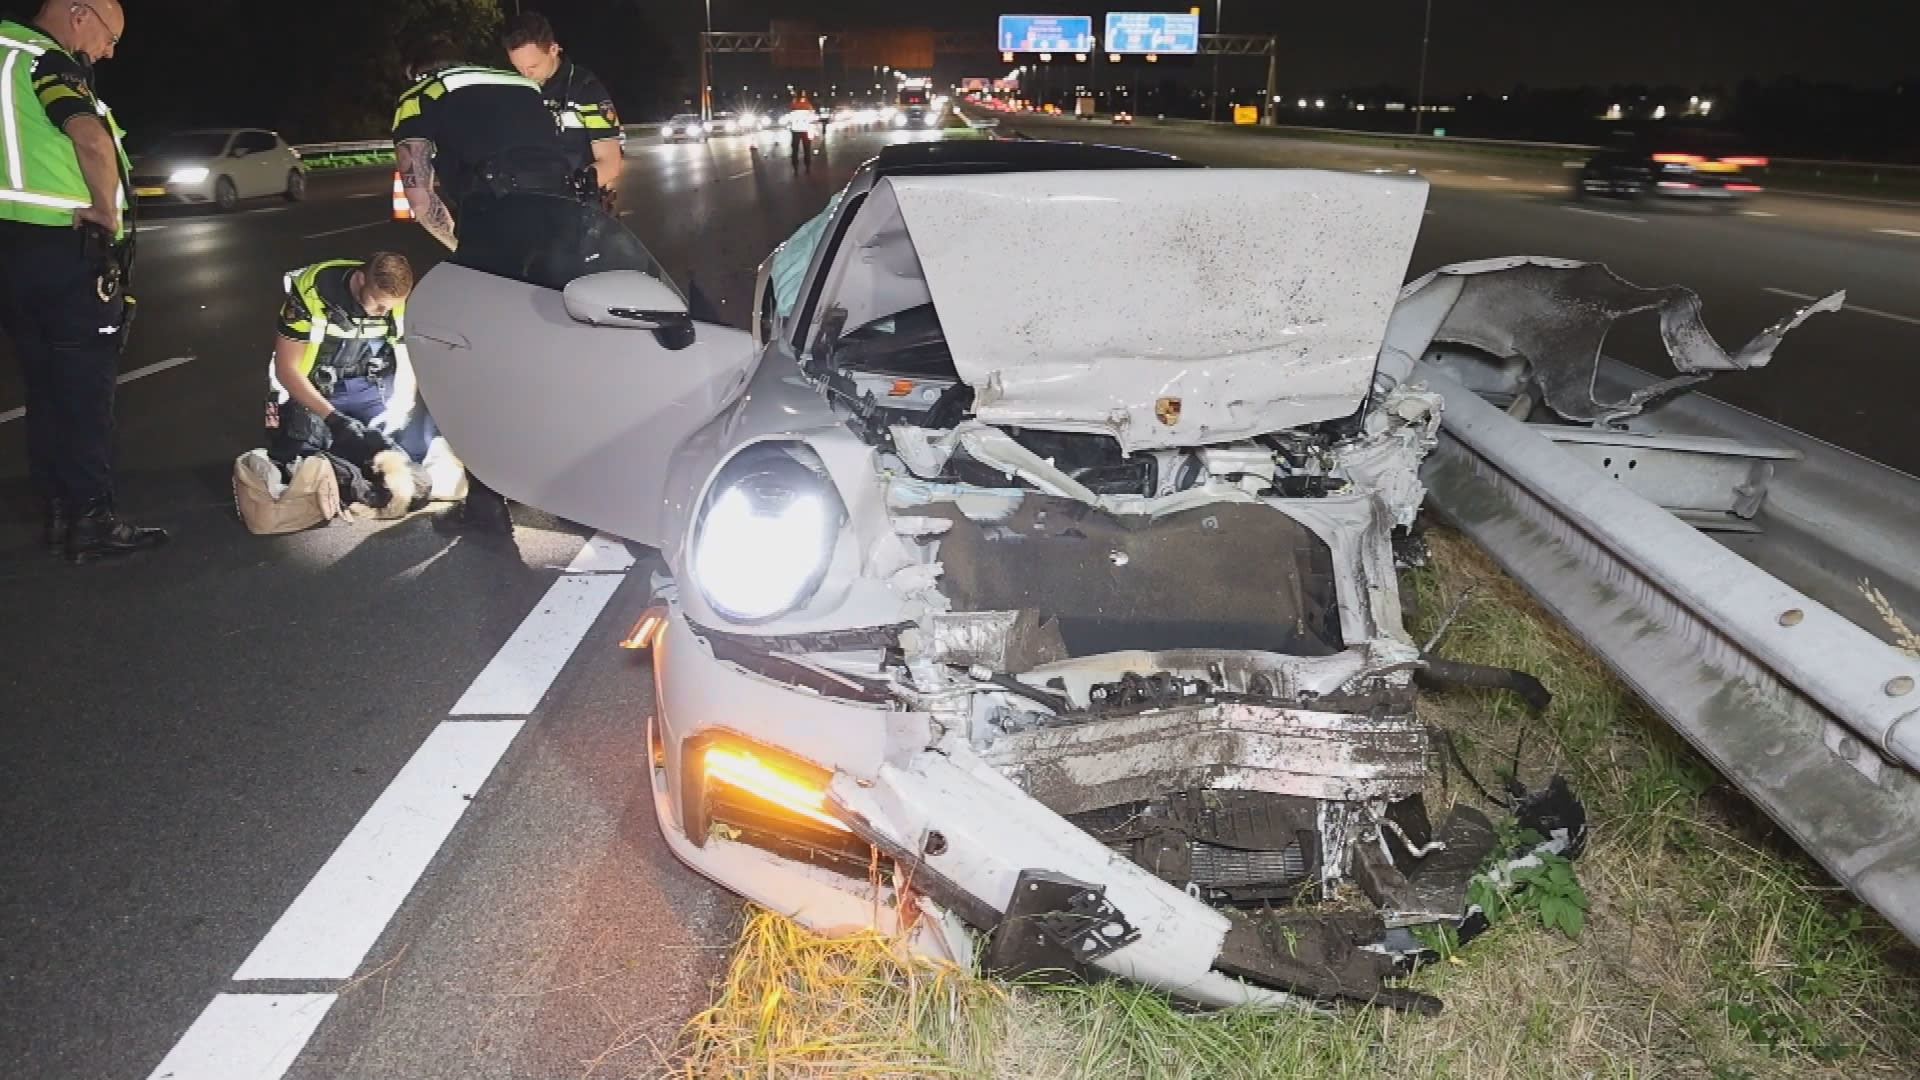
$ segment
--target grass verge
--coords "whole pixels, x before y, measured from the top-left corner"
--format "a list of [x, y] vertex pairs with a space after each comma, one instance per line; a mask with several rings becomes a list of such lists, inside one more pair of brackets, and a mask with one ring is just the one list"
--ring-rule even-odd
[[[1505, 694], [1471, 691], [1426, 696], [1427, 718], [1451, 730], [1464, 762], [1486, 784], [1511, 771], [1534, 787], [1563, 771], [1587, 803], [1592, 827], [1586, 853], [1574, 865], [1591, 905], [1577, 940], [1541, 926], [1537, 910], [1513, 914], [1447, 960], [1415, 974], [1412, 983], [1445, 999], [1446, 1011], [1432, 1020], [1361, 1008], [1284, 1015], [1183, 1011], [1155, 992], [1122, 983], [1057, 988], [1001, 985], [899, 955], [877, 934], [828, 941], [763, 912], [749, 920], [716, 1003], [686, 1027], [673, 1070], [686, 1078], [1096, 1078], [1100, 1080], [1411, 1077], [1540, 1080], [1681, 1076], [1726, 1080], [1906, 1077], [1920, 1060], [1920, 957], [1880, 920], [1769, 830], [1763, 819], [1470, 543], [1445, 529], [1432, 531], [1433, 566], [1407, 575], [1417, 640], [1459, 604], [1439, 651], [1454, 658], [1521, 668], [1538, 674], [1555, 694], [1553, 706], [1534, 722]], [[1429, 796], [1437, 820], [1446, 799], [1478, 799], [1452, 768]]]

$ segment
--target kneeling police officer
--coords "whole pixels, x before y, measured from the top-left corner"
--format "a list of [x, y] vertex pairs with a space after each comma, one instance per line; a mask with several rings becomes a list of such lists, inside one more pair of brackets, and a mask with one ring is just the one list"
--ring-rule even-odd
[[392, 441], [416, 463], [424, 460], [434, 433], [429, 416], [418, 407], [415, 377], [403, 337], [405, 303], [415, 279], [404, 255], [378, 251], [365, 260], [335, 260], [314, 264], [287, 275], [270, 379], [272, 395], [268, 405], [269, 456], [282, 465], [337, 444], [358, 446]]

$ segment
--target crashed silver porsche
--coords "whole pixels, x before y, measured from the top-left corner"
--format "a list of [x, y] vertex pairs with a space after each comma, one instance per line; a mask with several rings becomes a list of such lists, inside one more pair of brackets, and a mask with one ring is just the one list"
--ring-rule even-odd
[[[1499, 319], [1446, 318], [1514, 268], [1488, 266], [1485, 289], [1401, 293], [1428, 190], [1418, 179], [1297, 170], [1197, 169], [1158, 155], [1085, 145], [934, 143], [885, 150], [762, 267], [750, 333], [693, 320], [681, 295], [618, 223], [531, 201], [529, 213], [561, 216], [553, 251], [508, 259], [478, 240], [424, 277], [410, 305], [413, 349], [428, 406], [475, 473], [509, 497], [659, 549], [669, 572], [632, 643], [651, 647], [656, 691], [648, 732], [657, 819], [677, 856], [731, 889], [817, 929], [876, 925], [926, 952], [1002, 970], [1120, 974], [1208, 1005], [1348, 998], [1430, 1009], [1435, 1001], [1391, 983], [1419, 947], [1412, 929], [1469, 920], [1468, 881], [1494, 854], [1494, 827], [1468, 807], [1432, 823], [1421, 804], [1436, 757], [1413, 700], [1415, 675], [1529, 690], [1522, 678], [1426, 657], [1404, 627], [1395, 568], [1424, 499], [1419, 467], [1436, 441], [1443, 399], [1380, 365], [1384, 344], [1418, 357], [1408, 332], [1501, 334]], [[1558, 783], [1522, 801], [1521, 817], [1556, 853], [1577, 850], [1584, 825], [1577, 802]], [[1622, 306], [1667, 304], [1683, 337], [1697, 325], [1674, 297], [1615, 293]], [[1690, 344], [1702, 370], [1753, 363]], [[1505, 356], [1526, 325], [1481, 344]], [[1547, 385], [1546, 400], [1574, 409], [1571, 389]]]

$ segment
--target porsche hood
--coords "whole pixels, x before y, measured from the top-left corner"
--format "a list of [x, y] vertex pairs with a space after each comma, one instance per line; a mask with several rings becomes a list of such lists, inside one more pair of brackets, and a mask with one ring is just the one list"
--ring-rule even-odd
[[1363, 403], [1423, 214], [1428, 186], [1416, 179], [1302, 170], [1183, 169], [893, 177], [875, 188], [876, 210], [892, 201], [898, 213], [866, 216], [890, 224], [853, 239], [879, 277], [922, 275], [960, 376], [975, 390], [975, 414], [986, 423], [1111, 433], [1126, 450], [1225, 442], [1351, 415]]

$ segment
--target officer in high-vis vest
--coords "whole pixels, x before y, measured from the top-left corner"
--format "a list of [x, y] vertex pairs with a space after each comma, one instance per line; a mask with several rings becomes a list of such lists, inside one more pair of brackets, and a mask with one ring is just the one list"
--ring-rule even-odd
[[135, 527], [116, 516], [112, 464], [115, 384], [132, 302], [125, 290], [132, 259], [126, 184], [128, 164], [113, 115], [92, 89], [92, 64], [112, 56], [126, 25], [118, 0], [47, 0], [30, 23], [0, 20], [0, 181], [0, 320], [20, 365], [25, 388], [30, 474], [44, 503], [45, 544], [76, 562], [156, 547], [167, 539], [164, 530]]
[[[571, 166], [558, 124], [537, 83], [511, 71], [463, 62], [457, 47], [431, 36], [411, 48], [408, 73], [417, 81], [397, 101], [393, 129], [397, 167], [415, 219], [455, 254], [455, 261], [486, 266], [492, 273], [525, 272], [555, 240], [554, 220], [529, 211], [528, 201], [577, 217], [586, 211], [575, 200]], [[467, 497], [456, 510], [435, 520], [437, 528], [495, 536], [511, 536], [512, 520], [506, 500], [469, 471]], [[557, 224], [580, 228], [562, 216]]]
[[398, 100], [393, 123], [396, 163], [410, 206], [418, 222], [451, 250], [456, 248], [456, 223], [470, 202], [520, 193], [571, 194], [571, 164], [555, 117], [536, 82], [504, 69], [460, 62], [459, 53], [441, 41], [431, 40], [418, 48], [409, 66], [415, 82]]
[[549, 106], [559, 119], [562, 137], [576, 170], [584, 170], [584, 182], [576, 185], [580, 195], [597, 197], [606, 207], [612, 208], [615, 184], [624, 166], [619, 117], [611, 96], [598, 76], [563, 53], [549, 21], [540, 13], [527, 11], [507, 21], [500, 38], [511, 63], [520, 74], [539, 83]]
[[308, 454], [343, 444], [361, 447], [392, 441], [416, 463], [425, 460], [434, 433], [430, 418], [418, 405], [415, 377], [404, 339], [405, 304], [414, 284], [413, 270], [403, 255], [377, 251], [364, 260], [341, 259], [317, 263], [287, 275], [270, 379], [271, 394], [268, 405], [269, 457], [285, 466]]

